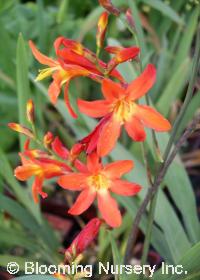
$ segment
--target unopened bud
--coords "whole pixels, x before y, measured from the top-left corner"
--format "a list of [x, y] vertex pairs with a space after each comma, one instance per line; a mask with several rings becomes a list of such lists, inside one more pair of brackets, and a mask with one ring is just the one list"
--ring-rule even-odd
[[101, 220], [97, 218], [93, 218], [82, 230], [73, 241], [70, 247], [66, 250], [65, 255], [66, 257], [70, 254], [74, 256], [74, 252], [77, 257], [80, 254], [93, 242], [97, 235], [99, 231], [102, 222]]
[[9, 122], [8, 127], [15, 131], [23, 134], [30, 138], [34, 138], [34, 136], [32, 132], [27, 128], [19, 124], [15, 123], [10, 123]]
[[131, 47], [125, 48], [118, 46], [109, 46], [104, 49], [109, 53], [110, 53], [114, 54], [114, 56], [109, 62], [107, 66], [107, 70], [109, 74], [118, 64], [119, 64], [136, 58], [138, 55], [140, 51], [141, 50], [137, 47]]
[[30, 123], [34, 123], [34, 106], [33, 101], [31, 98], [27, 103], [26, 109], [27, 117], [27, 118]]
[[74, 145], [73, 146], [70, 151], [69, 159], [71, 162], [75, 162], [74, 161], [80, 154], [84, 149], [84, 145], [81, 143], [77, 143]]
[[130, 7], [126, 12], [126, 19], [129, 26], [133, 29], [135, 29], [135, 24], [132, 13]]
[[119, 16], [120, 14], [120, 10], [117, 8], [112, 4], [111, 0], [99, 0], [100, 5], [104, 7], [107, 11], [116, 16]]
[[43, 141], [45, 147], [48, 148], [49, 148], [54, 139], [54, 137], [52, 133], [51, 132], [47, 132], [44, 136]]
[[97, 27], [96, 42], [98, 48], [102, 48], [103, 46], [104, 41], [107, 28], [108, 22], [108, 14], [107, 12], [103, 12], [100, 17], [98, 21]]

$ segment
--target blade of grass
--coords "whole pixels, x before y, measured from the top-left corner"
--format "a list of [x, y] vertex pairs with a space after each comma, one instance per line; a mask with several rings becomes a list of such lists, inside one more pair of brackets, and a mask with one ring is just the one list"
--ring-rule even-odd
[[[122, 256], [121, 256], [114, 238], [112, 233], [110, 230], [108, 233], [111, 245], [112, 251], [113, 261], [115, 266], [119, 266], [123, 263]], [[124, 272], [123, 274], [115, 274], [115, 280], [125, 280], [127, 279], [125, 275], [124, 276]], [[133, 280], [136, 279], [133, 275], [132, 278]]]
[[[27, 56], [24, 39], [22, 34], [19, 34], [17, 45], [16, 62], [16, 72], [17, 88], [18, 104], [19, 120], [20, 124], [27, 125], [28, 125], [26, 118], [26, 104], [28, 100], [30, 97], [30, 91], [28, 75], [28, 69]], [[21, 152], [23, 148], [26, 137], [21, 134], [19, 134]]]
[[142, 0], [140, 1], [148, 5], [159, 11], [164, 15], [170, 18], [170, 19], [178, 24], [183, 25], [184, 23], [183, 19], [168, 5], [165, 3], [159, 0]]
[[180, 265], [183, 269], [183, 273], [179, 274], [173, 275], [170, 273], [167, 275], [162, 273], [161, 269], [156, 272], [153, 279], [156, 280], [180, 280], [178, 279], [185, 280], [198, 280], [200, 277], [200, 272], [199, 268], [200, 260], [200, 242], [199, 242], [184, 254], [184, 256], [178, 261], [176, 265]]
[[195, 7], [197, 8], [191, 13], [190, 18], [182, 35], [182, 37], [177, 50], [176, 49], [176, 54], [174, 64], [171, 73], [172, 76], [177, 70], [184, 60], [188, 55], [189, 51], [190, 51], [194, 36], [195, 32], [197, 28], [198, 23], [199, 11], [199, 7]]
[[183, 89], [186, 84], [190, 66], [190, 61], [187, 57], [181, 64], [180, 66], [175, 73], [171, 78], [161, 95], [156, 104], [156, 106], [163, 115], [167, 116], [173, 103], [180, 95], [183, 91]]

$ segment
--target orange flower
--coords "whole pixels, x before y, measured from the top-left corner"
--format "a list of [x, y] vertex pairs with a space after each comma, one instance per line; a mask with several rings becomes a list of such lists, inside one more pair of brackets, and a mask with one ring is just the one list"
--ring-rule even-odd
[[76, 255], [77, 256], [83, 252], [93, 241], [96, 237], [100, 229], [101, 224], [102, 226], [102, 221], [98, 218], [93, 218], [88, 222], [82, 230], [76, 237], [73, 241], [69, 248], [67, 249], [65, 253], [66, 257], [67, 257], [73, 254], [74, 250]]
[[58, 179], [58, 184], [62, 187], [66, 189], [72, 190], [81, 191], [81, 193], [74, 204], [68, 212], [73, 215], [79, 215], [89, 208], [97, 196], [98, 203], [98, 207], [101, 213], [104, 220], [112, 227], [116, 227], [120, 226], [121, 222], [121, 215], [116, 202], [114, 198], [110, 195], [110, 191], [120, 195], [130, 196], [134, 195], [140, 191], [141, 187], [137, 184], [128, 182], [120, 179], [122, 175], [130, 171], [133, 167], [133, 162], [129, 160], [121, 160], [108, 164], [104, 166], [100, 163], [100, 160], [96, 153], [91, 153], [87, 158], [87, 168], [85, 172], [73, 173], [62, 176]]
[[[101, 60], [97, 58], [95, 53], [86, 48], [81, 44], [73, 40], [67, 38], [61, 37], [60, 37], [55, 41], [54, 45], [56, 45], [56, 52], [59, 58], [63, 61], [64, 65], [68, 65], [69, 64], [73, 65], [77, 65], [86, 69], [91, 73], [89, 77], [99, 82], [101, 82], [102, 81], [104, 77], [104, 73], [107, 69], [107, 64], [105, 63]], [[120, 82], [125, 83], [124, 79], [123, 78], [119, 72], [115, 69], [113, 69], [110, 73], [111, 76], [117, 78]], [[65, 48], [60, 48], [63, 47]]]
[[[70, 80], [76, 77], [81, 76], [86, 76], [99, 82], [103, 81], [104, 75], [98, 68], [101, 67], [103, 72], [106, 68], [106, 64], [99, 60], [97, 64], [96, 55], [82, 45], [78, 42], [62, 37], [58, 37], [54, 43], [55, 52], [58, 57], [57, 59], [53, 59], [42, 54], [36, 47], [32, 41], [28, 41], [33, 54], [38, 61], [42, 64], [50, 66], [40, 71], [39, 75], [37, 76], [36, 81], [39, 81], [47, 77], [52, 76], [53, 80], [49, 87], [48, 92], [50, 99], [53, 104], [56, 104], [59, 95], [61, 91], [62, 85], [65, 84], [64, 93], [65, 102], [68, 109], [72, 117], [76, 118], [77, 116], [72, 107], [69, 100], [68, 91], [69, 84]], [[113, 69], [110, 74], [121, 81], [124, 82], [123, 78], [117, 70]], [[96, 65], [99, 63], [99, 67]], [[64, 48], [60, 47], [64, 46]]]
[[46, 56], [39, 52], [39, 51], [36, 47], [32, 41], [28, 41], [33, 54], [38, 61], [42, 64], [49, 66], [49, 67], [42, 70], [40, 72], [35, 81], [39, 81], [49, 76], [52, 76], [53, 80], [53, 81], [50, 85], [48, 91], [49, 96], [52, 103], [55, 104], [59, 95], [60, 94], [62, 85], [65, 84], [65, 88], [64, 92], [66, 104], [69, 110], [69, 111], [73, 117], [77, 117], [71, 106], [69, 101], [68, 94], [68, 89], [69, 83], [71, 79], [80, 76], [88, 76], [91, 74], [90, 71], [78, 65], [71, 64], [65, 65], [60, 61], [59, 60], [55, 60]]
[[32, 192], [34, 200], [37, 204], [38, 200], [38, 194], [45, 198], [47, 197], [47, 193], [43, 192], [42, 190], [42, 186], [45, 179], [48, 179], [65, 174], [72, 170], [67, 165], [51, 158], [49, 155], [42, 151], [38, 150], [28, 150], [23, 153], [18, 154], [21, 156], [22, 165], [17, 167], [15, 170], [15, 176], [16, 176], [18, 180], [25, 181], [29, 179], [29, 178], [33, 176], [35, 177], [35, 179], [32, 186]]
[[103, 12], [100, 17], [98, 21], [97, 27], [96, 42], [98, 48], [102, 48], [103, 46], [103, 44], [104, 40], [107, 27], [108, 21], [108, 14], [107, 12]]
[[100, 118], [98, 117], [110, 116], [101, 131], [97, 146], [97, 151], [100, 156], [104, 156], [110, 152], [114, 147], [117, 140], [120, 135], [122, 125], [124, 125], [129, 136], [136, 141], [144, 141], [146, 136], [144, 126], [148, 127], [161, 132], [170, 130], [171, 126], [168, 120], [165, 119], [162, 115], [152, 108], [145, 105], [137, 105], [136, 100], [145, 95], [151, 88], [155, 82], [156, 76], [156, 70], [153, 65], [149, 64], [141, 75], [133, 81], [125, 88], [118, 84], [108, 79], [105, 79], [102, 84], [102, 90], [105, 100], [94, 101], [90, 102], [78, 100], [78, 105], [81, 112], [93, 117]]

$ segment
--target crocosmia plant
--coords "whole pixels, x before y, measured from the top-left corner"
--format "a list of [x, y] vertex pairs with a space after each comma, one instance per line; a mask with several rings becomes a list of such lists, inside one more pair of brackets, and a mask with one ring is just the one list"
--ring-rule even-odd
[[[69, 38], [65, 37], [61, 31], [51, 44], [52, 55], [46, 55], [43, 47], [31, 35], [27, 45], [29, 49], [29, 58], [33, 60], [39, 74], [29, 74], [34, 86], [43, 92], [44, 96], [33, 95], [29, 98], [25, 98], [21, 104], [22, 112], [19, 123], [13, 122], [8, 123], [9, 128], [19, 133], [21, 146], [19, 153], [20, 163], [15, 167], [14, 176], [33, 193], [21, 202], [29, 207], [35, 215], [33, 225], [42, 239], [51, 240], [51, 233], [46, 234], [42, 226], [45, 218], [57, 229], [63, 230], [63, 223], [49, 214], [42, 218], [38, 205], [44, 210], [49, 207], [54, 209], [54, 189], [59, 195], [59, 201], [66, 201], [62, 207], [62, 218], [78, 223], [82, 229], [73, 231], [71, 222], [67, 225], [71, 230], [71, 236], [64, 245], [65, 249], [43, 244], [45, 248], [44, 254], [48, 256], [47, 263], [65, 265], [66, 269], [52, 273], [54, 278], [66, 280], [91, 278], [95, 279], [114, 279], [100, 275], [96, 278], [88, 269], [77, 270], [88, 262], [94, 264], [92, 258], [100, 247], [108, 251], [108, 244], [111, 244], [112, 252], [99, 251], [98, 256], [100, 262], [108, 261], [112, 253], [114, 266], [124, 264], [124, 271], [115, 275], [115, 279], [144, 279], [151, 277], [157, 268], [151, 268], [151, 257], [159, 261], [159, 254], [150, 248], [150, 243], [168, 263], [179, 261], [179, 251], [175, 258], [170, 250], [175, 244], [168, 247], [169, 238], [165, 231], [166, 217], [162, 219], [163, 211], [170, 211], [173, 221], [175, 213], [169, 206], [159, 185], [171, 187], [167, 194], [174, 201], [175, 188], [171, 185], [176, 178], [176, 166], [172, 178], [163, 179], [180, 146], [195, 128], [196, 121], [178, 142], [179, 126], [187, 104], [184, 104], [174, 128], [168, 119], [172, 119], [163, 105], [166, 97], [157, 101], [155, 95], [152, 102], [152, 90], [160, 86], [166, 75], [171, 75], [167, 70], [163, 76], [154, 64], [155, 58], [150, 51], [144, 57], [143, 27], [151, 34], [156, 46], [157, 38], [153, 27], [149, 25], [145, 16], [137, 14], [134, 1], [129, 1], [130, 7], [117, 8], [111, 1], [100, 0], [95, 27], [92, 31], [95, 35], [95, 45], [85, 46], [80, 38], [75, 40], [73, 35]], [[123, 40], [124, 46], [109, 36], [117, 23], [117, 27], [134, 38], [128, 44]], [[176, 22], [180, 17], [163, 1], [152, 1], [152, 6], [159, 4], [159, 8], [166, 7], [165, 14]], [[182, 222], [194, 243], [197, 235], [187, 227], [187, 220], [181, 211], [182, 195], [177, 205], [182, 217]], [[45, 124], [47, 114], [52, 123], [45, 132], [37, 124], [40, 117]], [[137, 278], [134, 266], [137, 262], [133, 255], [138, 253], [141, 260], [138, 264], [141, 268], [141, 278]], [[158, 69], [162, 68], [168, 55], [164, 55], [159, 61]], [[56, 111], [66, 118], [67, 128], [63, 129], [63, 123]], [[168, 87], [173, 91], [172, 85], [175, 77], [180, 78], [180, 69], [178, 74], [173, 72], [173, 79]], [[133, 277], [128, 278], [126, 265], [131, 265]], [[124, 70], [126, 66], [134, 70], [128, 76]], [[41, 111], [41, 102], [48, 105], [45, 112]], [[80, 85], [89, 94], [80, 95]], [[163, 206], [156, 207], [157, 199], [162, 200]], [[178, 167], [181, 175], [185, 176], [182, 167]], [[151, 231], [155, 234], [151, 244]], [[135, 244], [137, 239], [145, 241]], [[122, 242], [119, 250], [117, 242]], [[33, 258], [37, 259], [37, 254], [33, 253]], [[159, 241], [164, 244], [161, 250]], [[144, 235], [139, 230], [140, 224]], [[91, 84], [85, 88], [85, 83]], [[62, 1], [64, 5], [69, 1]], [[86, 25], [84, 30], [90, 28]], [[164, 51], [160, 48], [158, 53]], [[192, 72], [196, 69], [194, 64]], [[84, 0], [81, 5], [85, 5]]]

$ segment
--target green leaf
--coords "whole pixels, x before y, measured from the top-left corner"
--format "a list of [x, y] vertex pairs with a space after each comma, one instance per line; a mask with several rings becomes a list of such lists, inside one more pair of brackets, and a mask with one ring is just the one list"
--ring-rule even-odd
[[[28, 70], [27, 55], [26, 51], [25, 44], [22, 34], [19, 34], [17, 45], [16, 62], [16, 72], [17, 88], [18, 104], [19, 116], [19, 120], [20, 124], [27, 125], [28, 125], [28, 123], [26, 119], [26, 106], [27, 102], [30, 97], [30, 91], [28, 75]], [[25, 142], [26, 137], [19, 133], [21, 151], [22, 149], [23, 151], [24, 140]]]
[[176, 51], [175, 59], [173, 67], [173, 69], [171, 70], [171, 74], [172, 76], [182, 63], [188, 55], [193, 41], [194, 36], [198, 23], [199, 7], [195, 7], [197, 8], [191, 13], [190, 18], [183, 32], [182, 37], [179, 43], [178, 49]]
[[182, 123], [179, 128], [178, 132], [178, 136], [180, 136], [182, 132], [183, 132], [185, 128], [193, 118], [195, 114], [200, 107], [200, 91], [198, 91], [194, 96], [190, 102], [184, 116], [183, 115], [183, 119]]
[[[114, 265], [119, 266], [123, 264], [123, 261], [122, 256], [121, 256], [116, 243], [112, 233], [111, 231], [107, 232], [109, 233], [109, 237], [111, 245], [112, 251], [112, 253]], [[115, 280], [119, 279], [120, 280], [125, 280], [127, 279], [124, 274], [118, 274], [120, 275], [115, 275]], [[135, 279], [134, 277], [131, 279]]]
[[154, 8], [159, 11], [164, 15], [168, 17], [173, 21], [181, 25], [185, 24], [184, 23], [182, 18], [168, 5], [159, 0], [142, 0], [140, 1]]
[[169, 275], [163, 275], [161, 269], [155, 274], [153, 279], [156, 280], [196, 280], [200, 279], [200, 242], [199, 242], [189, 250], [186, 253], [176, 265], [178, 265], [181, 267], [178, 269], [182, 269], [183, 271], [184, 272], [180, 274], [176, 274], [172, 275], [170, 272]]
[[19, 246], [28, 250], [32, 251], [36, 251], [38, 250], [38, 246], [36, 246], [35, 241], [33, 238], [27, 237], [27, 234], [21, 230], [6, 227], [1, 224], [0, 227], [1, 233], [0, 238], [0, 242], [4, 242], [1, 244], [6, 244], [12, 246]]
[[[193, 189], [185, 169], [181, 160], [178, 155], [170, 166], [168, 171], [163, 181], [163, 185], [167, 187], [173, 200], [173, 201], [178, 208], [181, 214], [184, 221], [184, 224], [186, 228], [192, 243], [199, 241], [200, 235], [200, 228], [197, 215], [196, 204]], [[157, 140], [162, 154], [163, 154], [167, 144], [169, 140], [169, 136], [165, 133], [157, 133]], [[147, 134], [147, 142], [149, 146], [150, 150], [152, 154], [154, 153], [152, 140], [151, 133], [148, 129]]]
[[68, 13], [69, 0], [64, 0], [60, 2], [59, 10], [57, 16], [57, 22], [60, 24], [65, 21], [67, 13]]
[[16, 262], [18, 264], [21, 271], [24, 271], [25, 267], [25, 262], [33, 262], [34, 260], [28, 257], [22, 257], [9, 255], [3, 254], [5, 255], [0, 255], [0, 266], [7, 267], [8, 263], [12, 262]]
[[26, 229], [30, 230], [34, 236], [41, 240], [43, 249], [44, 247], [47, 253], [48, 251], [47, 259], [51, 262], [57, 262], [58, 260], [56, 253], [58, 246], [58, 241], [54, 234], [53, 234], [52, 230], [48, 225], [46, 221], [44, 219], [42, 225], [37, 223], [35, 219], [32, 217], [30, 213], [23, 208], [20, 204], [13, 200], [1, 194], [0, 195], [0, 210], [3, 211], [7, 212], [14, 218]]
[[187, 57], [181, 64], [173, 76], [172, 76], [167, 85], [163, 91], [156, 105], [156, 106], [162, 113], [162, 114], [166, 116], [168, 114], [172, 104], [180, 95], [187, 81], [188, 72], [190, 65], [190, 61]]
[[7, 212], [17, 220], [26, 228], [36, 233], [37, 232], [39, 227], [36, 222], [34, 218], [26, 211], [25, 210], [20, 204], [13, 200], [1, 194], [0, 195], [0, 209]]

